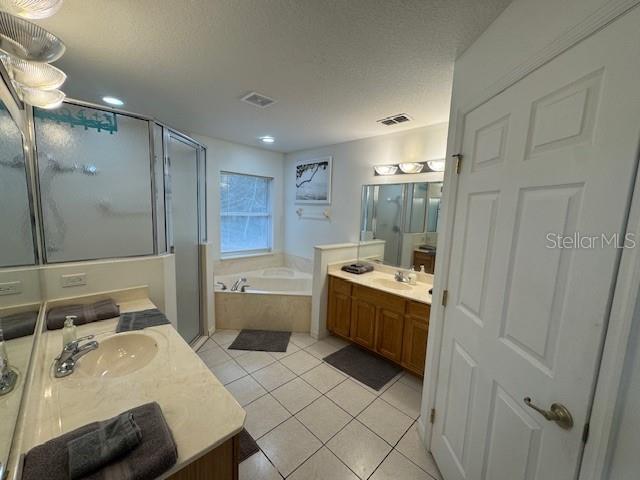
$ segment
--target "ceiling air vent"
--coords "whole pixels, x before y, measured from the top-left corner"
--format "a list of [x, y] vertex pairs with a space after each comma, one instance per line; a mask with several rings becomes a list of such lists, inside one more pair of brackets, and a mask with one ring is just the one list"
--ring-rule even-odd
[[411, 121], [411, 117], [404, 113], [400, 113], [386, 117], [376, 121], [384, 125], [390, 126]]
[[240, 99], [245, 102], [261, 108], [264, 108], [269, 106], [276, 102], [275, 100], [271, 98], [256, 92], [251, 92]]

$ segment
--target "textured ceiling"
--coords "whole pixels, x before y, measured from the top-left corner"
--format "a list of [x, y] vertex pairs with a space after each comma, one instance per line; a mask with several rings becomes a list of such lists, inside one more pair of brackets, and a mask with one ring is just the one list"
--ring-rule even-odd
[[[70, 97], [98, 103], [104, 94], [123, 98], [127, 110], [151, 115], [182, 130], [251, 145], [258, 145], [258, 136], [269, 134], [277, 138], [271, 149], [287, 152], [340, 142], [448, 121], [453, 61], [490, 23], [511, 0], [67, 0], [58, 14], [40, 23], [66, 41], [68, 53], [57, 63], [69, 76], [64, 89]], [[277, 104], [261, 110], [238, 100], [253, 89], [278, 100]], [[376, 124], [377, 119], [400, 112], [408, 113], [415, 120], [403, 126], [386, 127]]]

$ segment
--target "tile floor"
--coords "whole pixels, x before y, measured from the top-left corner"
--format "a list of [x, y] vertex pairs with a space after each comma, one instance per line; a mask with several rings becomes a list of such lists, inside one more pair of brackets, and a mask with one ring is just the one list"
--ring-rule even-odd
[[260, 451], [239, 465], [240, 480], [359, 480], [442, 480], [431, 456], [422, 449], [415, 423], [419, 415], [422, 384], [420, 378], [402, 372], [379, 391], [367, 387], [322, 361], [324, 357], [343, 347], [347, 343], [334, 337], [318, 341], [306, 334], [293, 334], [287, 352], [275, 353], [235, 351], [227, 348], [236, 337], [238, 331], [224, 330], [213, 334], [198, 351], [199, 356], [245, 409], [247, 416], [245, 427], [258, 443]]

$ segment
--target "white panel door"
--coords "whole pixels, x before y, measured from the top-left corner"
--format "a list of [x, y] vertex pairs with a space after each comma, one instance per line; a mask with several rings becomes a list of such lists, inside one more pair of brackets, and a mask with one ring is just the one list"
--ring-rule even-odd
[[[449, 303], [445, 311], [443, 345], [438, 384], [432, 450], [445, 480], [549, 480], [574, 478], [579, 467], [583, 429], [587, 419], [601, 342], [620, 251], [611, 245], [592, 248], [551, 248], [557, 236], [622, 234], [635, 171], [640, 127], [640, 61], [640, 9], [634, 10], [465, 116], [462, 152], [464, 159], [458, 188], [449, 285]], [[547, 410], [554, 401], [567, 406], [576, 425], [567, 431], [524, 404], [524, 397], [531, 397], [536, 405]]]

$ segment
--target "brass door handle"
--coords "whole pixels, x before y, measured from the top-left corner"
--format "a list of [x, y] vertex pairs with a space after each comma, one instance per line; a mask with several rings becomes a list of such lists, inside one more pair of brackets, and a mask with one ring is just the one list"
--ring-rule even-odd
[[560, 427], [567, 430], [572, 428], [574, 424], [573, 418], [569, 411], [564, 405], [556, 403], [552, 404], [549, 410], [545, 410], [538, 407], [532, 403], [532, 399], [529, 397], [525, 397], [524, 402], [526, 405], [539, 413], [547, 420], [556, 422]]

